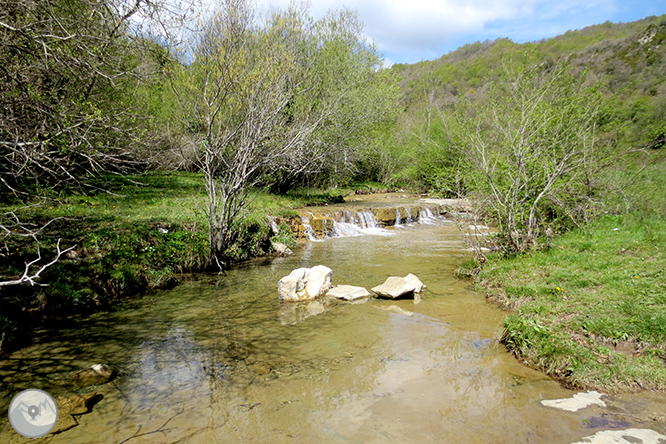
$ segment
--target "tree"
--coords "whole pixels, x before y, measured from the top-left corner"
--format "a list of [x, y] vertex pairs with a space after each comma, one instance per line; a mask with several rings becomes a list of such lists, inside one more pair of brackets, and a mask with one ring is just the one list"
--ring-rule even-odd
[[103, 171], [123, 171], [142, 163], [133, 153], [142, 143], [143, 115], [128, 104], [131, 92], [137, 83], [152, 71], [150, 51], [165, 52], [145, 35], [142, 28], [153, 26], [156, 18], [169, 12], [163, 1], [148, 0], [6, 0], [0, 4], [0, 176], [4, 185], [16, 194], [33, 195], [36, 187], [61, 187], [66, 184], [80, 185], [85, 177]]
[[[41, 194], [69, 185], [92, 187], [87, 179], [93, 174], [106, 171], [121, 172], [141, 164], [136, 155], [137, 146], [145, 145], [144, 117], [130, 96], [136, 86], [155, 72], [168, 53], [150, 33], [159, 25], [164, 28], [177, 18], [174, 12], [183, 11], [182, 5], [175, 1], [149, 0], [7, 0], [0, 3], [0, 182], [0, 201], [32, 201]], [[0, 256], [8, 256], [7, 239], [20, 237], [31, 240], [37, 255], [29, 260], [20, 276], [0, 281], [0, 286], [27, 284], [35, 287], [43, 271], [58, 261], [71, 247], [62, 250], [58, 239], [52, 260], [43, 260], [40, 239], [43, 230], [53, 222], [33, 224], [20, 219], [14, 211], [0, 212], [0, 240], [5, 244]], [[159, 40], [167, 43], [168, 37], [163, 34]]]
[[585, 209], [592, 207], [594, 196], [594, 174], [603, 162], [603, 156], [596, 143], [595, 122], [601, 101], [595, 87], [585, 87], [583, 74], [575, 77], [568, 62], [563, 60], [556, 63], [545, 63], [515, 72], [509, 66], [505, 67], [506, 80], [495, 85], [488, 105], [479, 109], [466, 108], [464, 115], [457, 117], [461, 130], [460, 142], [465, 148], [477, 188], [487, 196], [485, 210], [499, 223], [499, 230], [504, 239], [503, 247], [510, 252], [521, 252], [533, 246], [547, 219], [562, 213], [575, 223], [585, 214]]
[[226, 0], [204, 24], [196, 35], [191, 66], [183, 67], [175, 83], [183, 108], [182, 120], [199, 151], [199, 166], [205, 177], [208, 200], [211, 254], [214, 260], [222, 259], [238, 234], [235, 227], [248, 203], [248, 190], [268, 177], [296, 177], [301, 174], [319, 172], [331, 156], [331, 146], [321, 142], [324, 138], [319, 130], [341, 114], [354, 89], [370, 80], [368, 75], [377, 61], [356, 41], [361, 37], [357, 29], [321, 24], [314, 25], [304, 9], [293, 8], [269, 15], [262, 25], [255, 25], [256, 13], [246, 0]]

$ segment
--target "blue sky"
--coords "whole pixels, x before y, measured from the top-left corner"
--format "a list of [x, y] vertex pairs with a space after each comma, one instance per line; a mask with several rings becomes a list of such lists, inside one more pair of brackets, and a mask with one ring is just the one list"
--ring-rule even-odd
[[[630, 22], [652, 15], [666, 14], [666, 0], [383, 0], [358, 0], [354, 1], [330, 0], [310, 0], [313, 18], [320, 18], [328, 10], [345, 6], [358, 10], [368, 37], [375, 41], [388, 63], [413, 63], [437, 58], [467, 43], [506, 37], [521, 43], [552, 37], [565, 32], [608, 21], [617, 22]], [[276, 6], [286, 6], [290, 0], [256, 0], [259, 7]]]

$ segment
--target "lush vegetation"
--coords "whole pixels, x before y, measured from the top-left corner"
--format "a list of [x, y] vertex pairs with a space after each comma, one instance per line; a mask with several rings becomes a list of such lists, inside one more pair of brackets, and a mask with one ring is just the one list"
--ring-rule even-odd
[[[156, 172], [123, 176], [105, 176], [98, 179], [117, 193], [70, 194], [42, 205], [13, 205], [6, 208], [31, 222], [54, 221], [41, 230], [39, 247], [44, 257], [53, 257], [59, 238], [62, 244], [77, 246], [72, 252], [45, 270], [40, 279], [49, 285], [38, 289], [28, 285], [5, 287], [0, 300], [0, 325], [6, 341], [3, 346], [17, 346], [30, 336], [25, 334], [26, 325], [36, 325], [41, 318], [110, 309], [119, 300], [150, 289], [169, 288], [177, 283], [179, 274], [210, 269], [204, 180], [199, 174], [182, 172]], [[281, 224], [278, 233], [272, 232], [266, 214], [286, 219], [295, 215], [294, 208], [339, 200], [341, 195], [333, 192], [299, 188], [282, 197], [256, 190], [247, 214], [238, 230], [240, 234], [230, 254], [235, 262], [266, 254], [271, 250], [273, 241], [293, 246], [294, 239], [288, 226]], [[35, 257], [37, 245], [31, 237], [13, 239], [0, 268], [2, 276], [16, 276], [23, 272], [26, 263]]]
[[496, 224], [492, 256], [480, 251], [470, 272], [506, 306], [518, 310], [507, 318], [505, 342], [519, 357], [576, 385], [602, 387], [614, 383], [664, 389], [664, 288], [660, 281], [666, 212], [664, 167], [666, 163], [666, 15], [622, 24], [606, 23], [538, 42], [519, 44], [504, 39], [467, 45], [434, 61], [386, 67], [354, 11], [342, 9], [315, 20], [299, 5], [263, 14], [245, 0], [221, 0], [208, 16], [193, 8], [178, 10], [173, 2], [138, 0], [7, 0], [0, 7], [0, 145], [0, 351], [30, 316], [91, 311], [133, 293], [175, 284], [175, 273], [221, 268], [271, 250], [271, 241], [292, 242], [287, 229], [274, 233], [266, 216], [293, 216], [295, 206], [339, 200], [352, 184], [363, 183], [370, 189], [405, 188], [446, 196], [472, 198], [479, 215]]

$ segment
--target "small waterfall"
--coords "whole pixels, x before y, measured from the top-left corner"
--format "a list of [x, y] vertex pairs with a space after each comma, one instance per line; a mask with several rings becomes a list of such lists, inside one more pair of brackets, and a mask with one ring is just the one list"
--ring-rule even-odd
[[333, 227], [332, 233], [333, 237], [341, 237], [358, 236], [364, 234], [362, 230], [359, 226], [354, 223], [343, 222], [339, 221], [335, 221]]
[[371, 211], [366, 210], [364, 211], [360, 211], [356, 213], [356, 218], [357, 222], [360, 227], [365, 229], [370, 228], [380, 228], [380, 226], [377, 222], [374, 215]]
[[376, 219], [372, 211], [366, 210], [362, 210], [357, 212], [345, 211], [338, 217], [334, 218], [332, 234], [336, 237], [349, 236], [357, 236], [366, 234], [385, 235], [392, 235], [389, 231], [381, 227], [381, 225]]
[[410, 224], [414, 222], [412, 215], [411, 209], [409, 208], [405, 208], [406, 217], [405, 222], [406, 225]]
[[306, 216], [301, 216], [302, 225], [304, 226], [305, 230], [305, 235], [307, 239], [313, 241], [313, 240], [317, 240], [317, 238], [316, 234], [311, 225], [308, 217]]
[[345, 237], [367, 235], [375, 235], [388, 236], [398, 234], [394, 230], [383, 228], [389, 226], [394, 226], [400, 228], [407, 228], [416, 222], [427, 225], [434, 225], [441, 224], [443, 219], [439, 217], [439, 210], [432, 207], [424, 206], [419, 208], [410, 206], [401, 206], [399, 207], [381, 207], [372, 210], [368, 209], [343, 209], [330, 211], [311, 213], [301, 216], [302, 226], [300, 230], [308, 240], [319, 240], [329, 237]]
[[427, 207], [423, 208], [419, 208], [419, 223], [422, 224], [429, 224], [431, 225], [436, 223], [437, 221], [431, 209]]

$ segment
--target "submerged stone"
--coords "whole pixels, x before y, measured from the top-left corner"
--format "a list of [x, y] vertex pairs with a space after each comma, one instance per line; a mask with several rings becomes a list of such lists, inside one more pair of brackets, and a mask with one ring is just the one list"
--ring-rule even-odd
[[115, 370], [111, 366], [104, 364], [95, 364], [90, 367], [80, 371], [74, 375], [73, 382], [77, 385], [84, 387], [94, 385], [103, 384], [110, 381], [116, 374]]
[[79, 395], [74, 395], [58, 401], [58, 408], [59, 414], [68, 414], [73, 415], [84, 414], [90, 412], [93, 406], [102, 399], [102, 395], [94, 393]]

